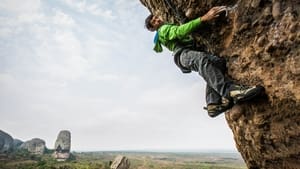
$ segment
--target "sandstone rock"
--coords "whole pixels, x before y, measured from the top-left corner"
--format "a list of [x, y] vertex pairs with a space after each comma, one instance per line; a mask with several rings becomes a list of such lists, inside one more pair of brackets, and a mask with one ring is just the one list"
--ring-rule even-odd
[[127, 158], [124, 156], [118, 155], [120, 156], [117, 156], [111, 166], [111, 169], [129, 169], [130, 167], [130, 163], [128, 159], [129, 158]]
[[[186, 11], [192, 8], [196, 11], [195, 15], [200, 16], [206, 13], [210, 8], [221, 4], [231, 6], [238, 3], [238, 7], [226, 17], [222, 15], [217, 19], [200, 27], [198, 32], [194, 34], [198, 44], [205, 44], [204, 50], [208, 50], [217, 55], [221, 55], [228, 58], [228, 73], [237, 83], [249, 85], [264, 84], [266, 89], [267, 98], [262, 98], [252, 103], [245, 104], [234, 107], [232, 115], [230, 112], [226, 114], [226, 120], [234, 135], [236, 146], [246, 163], [248, 168], [252, 169], [261, 168], [267, 169], [300, 168], [300, 91], [300, 61], [300, 34], [299, 29], [300, 23], [300, 6], [299, 1], [295, 0], [281, 1], [277, 0], [269, 1], [261, 1], [257, 0], [251, 1], [246, 0], [232, 1], [221, 1], [217, 0], [201, 1], [185, 0], [187, 1], [172, 0], [175, 6], [180, 7], [182, 11]], [[167, 22], [175, 21], [179, 23], [174, 15], [160, 0], [140, 0], [147, 8], [152, 13], [159, 11]], [[243, 31], [239, 31], [242, 25], [247, 25], [243, 27]]]
[[266, 17], [271, 15], [271, 7], [266, 7], [263, 12], [263, 16]]
[[251, 7], [256, 8], [259, 6], [261, 0], [252, 0], [251, 3]]
[[278, 19], [280, 15], [281, 7], [281, 6], [279, 1], [275, 1], [273, 4], [272, 10], [272, 14], [274, 19]]
[[27, 141], [22, 144], [20, 144], [22, 145], [18, 148], [27, 150], [31, 153], [36, 154], [44, 154], [45, 150], [46, 150], [45, 141], [41, 139], [37, 138], [34, 138], [34, 139]]
[[70, 131], [64, 130], [63, 131], [59, 131], [61, 132], [59, 133], [55, 143], [55, 150], [60, 149], [66, 151], [70, 151], [71, 147], [71, 135]]
[[44, 140], [37, 138], [33, 138], [35, 139], [32, 139], [23, 143], [19, 148], [22, 149], [24, 149], [30, 152], [30, 153], [37, 154], [44, 154], [44, 153], [46, 149], [46, 144]]
[[297, 23], [292, 23], [289, 28], [291, 33], [295, 33], [298, 29], [299, 30]]
[[12, 151], [13, 149], [13, 139], [10, 135], [5, 132], [1, 130], [0, 131], [0, 153], [8, 153]]
[[185, 16], [190, 19], [194, 18], [195, 16], [195, 10], [193, 8], [189, 8], [185, 13]]
[[65, 161], [70, 158], [71, 155], [70, 152], [68, 152], [56, 151], [58, 150], [54, 151], [53, 155], [52, 153], [53, 158], [54, 158], [58, 161]]
[[56, 140], [54, 150], [56, 151], [53, 153], [53, 157], [57, 159], [59, 161], [63, 161], [69, 158], [70, 157], [71, 141], [71, 135], [70, 131], [64, 130], [62, 132], [61, 130]]
[[264, 35], [262, 36], [257, 39], [257, 43], [259, 47], [263, 47], [263, 46], [265, 42], [265, 36]]

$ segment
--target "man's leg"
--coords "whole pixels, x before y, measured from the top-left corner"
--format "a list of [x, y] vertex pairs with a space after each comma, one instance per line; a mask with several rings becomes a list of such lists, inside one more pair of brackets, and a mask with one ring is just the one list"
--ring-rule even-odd
[[262, 91], [263, 87], [243, 87], [239, 85], [233, 85], [232, 82], [225, 78], [224, 73], [218, 68], [213, 63], [209, 58], [211, 57], [210, 54], [203, 52], [186, 49], [184, 50], [183, 50], [180, 56], [180, 63], [185, 67], [193, 71], [195, 71], [199, 73], [204, 79], [207, 83], [207, 85], [211, 87], [214, 90], [221, 96], [230, 100], [233, 99], [236, 103], [240, 101], [246, 101], [253, 98], [258, 95]]
[[[222, 96], [219, 95], [213, 88], [208, 85], [206, 85], [206, 101], [207, 105], [212, 104], [218, 104], [222, 102]], [[227, 70], [226, 64], [226, 60], [223, 58], [213, 55], [208, 55], [209, 57], [209, 61], [224, 74]], [[230, 81], [229, 79], [228, 81]]]
[[209, 54], [204, 52], [197, 51], [186, 49], [187, 50], [183, 50], [180, 56], [180, 61], [182, 65], [183, 66], [193, 71], [198, 72], [200, 76], [202, 76], [207, 83], [208, 87], [209, 86], [221, 96], [226, 96], [227, 93], [231, 82], [226, 79], [222, 71], [213, 65], [213, 64], [214, 63], [209, 60]]
[[207, 105], [212, 104], [217, 104], [221, 103], [221, 96], [212, 88], [208, 85], [206, 85], [206, 101]]
[[209, 54], [208, 57], [209, 55], [209, 59], [215, 67], [216, 67], [224, 74], [227, 72], [226, 59], [222, 57], [214, 56], [216, 55]]
[[207, 110], [209, 116], [211, 117], [215, 117], [219, 115], [224, 112], [225, 112], [233, 106], [233, 105], [232, 101], [220, 96], [214, 89], [207, 85], [206, 88], [206, 99], [207, 107], [204, 107], [205, 110]]
[[222, 113], [228, 109], [226, 105], [225, 106], [222, 106], [222, 97], [212, 88], [208, 85], [206, 87], [206, 100], [207, 106], [203, 108], [206, 110], [207, 110], [209, 116], [211, 117], [215, 117]]

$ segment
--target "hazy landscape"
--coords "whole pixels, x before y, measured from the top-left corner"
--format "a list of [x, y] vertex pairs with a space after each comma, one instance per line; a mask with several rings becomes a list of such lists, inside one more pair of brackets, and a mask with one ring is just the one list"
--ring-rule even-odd
[[115, 151], [111, 152], [107, 151], [91, 152], [72, 152], [72, 157], [68, 160], [64, 162], [58, 162], [51, 157], [51, 151], [50, 151], [43, 155], [33, 155], [25, 151], [19, 151], [9, 155], [0, 155], [0, 168], [3, 169], [109, 169], [112, 162], [117, 155], [121, 155], [125, 156], [130, 160], [130, 169], [244, 169], [246, 168], [245, 164], [239, 154], [235, 152], [192, 152], [135, 152], [131, 151], [125, 152], [119, 152]]

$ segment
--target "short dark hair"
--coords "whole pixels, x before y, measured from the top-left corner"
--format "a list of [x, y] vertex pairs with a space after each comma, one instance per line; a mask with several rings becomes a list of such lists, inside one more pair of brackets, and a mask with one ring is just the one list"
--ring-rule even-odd
[[151, 14], [145, 19], [145, 26], [149, 31], [153, 31], [153, 24], [152, 26], [151, 21], [154, 16], [155, 15]]

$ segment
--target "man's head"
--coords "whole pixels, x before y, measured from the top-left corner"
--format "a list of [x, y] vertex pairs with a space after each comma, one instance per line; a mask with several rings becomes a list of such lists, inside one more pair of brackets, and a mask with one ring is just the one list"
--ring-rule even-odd
[[154, 32], [152, 31], [156, 31], [163, 23], [163, 19], [162, 21], [161, 17], [156, 16], [152, 14], [150, 14], [145, 20], [145, 26], [148, 30]]

